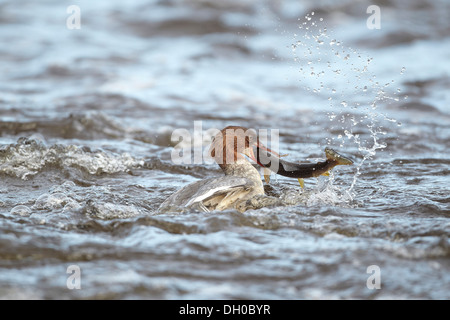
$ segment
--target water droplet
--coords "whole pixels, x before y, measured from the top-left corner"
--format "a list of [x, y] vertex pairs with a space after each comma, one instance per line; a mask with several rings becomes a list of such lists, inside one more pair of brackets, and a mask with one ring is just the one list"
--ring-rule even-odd
[[32, 212], [32, 210], [28, 207], [24, 205], [18, 205], [11, 209], [10, 213], [14, 215], [18, 215], [23, 217], [30, 216]]

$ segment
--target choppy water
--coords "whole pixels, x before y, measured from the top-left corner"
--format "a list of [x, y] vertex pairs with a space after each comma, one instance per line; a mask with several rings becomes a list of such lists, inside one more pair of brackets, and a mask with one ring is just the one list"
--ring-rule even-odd
[[[450, 93], [450, 42], [449, 5], [447, 1], [381, 1], [381, 29], [369, 30], [366, 25], [368, 1], [172, 1], [110, 1], [106, 2], [78, 1], [81, 12], [81, 29], [69, 30], [66, 25], [68, 2], [3, 1], [0, 5], [0, 136], [0, 297], [34, 299], [110, 298], [189, 299], [450, 299], [450, 186]], [[158, 207], [172, 192], [193, 181], [222, 174], [214, 163], [175, 165], [171, 160], [173, 130], [185, 128], [197, 139], [207, 138], [208, 128], [222, 128], [228, 125], [240, 125], [257, 129], [280, 129], [279, 149], [292, 161], [321, 159], [327, 145], [356, 160], [354, 167], [334, 168], [332, 176], [306, 180], [306, 190], [301, 190], [296, 180], [273, 176], [266, 193], [281, 197], [288, 206], [239, 212], [231, 211], [212, 213], [186, 212], [182, 213], [158, 212]], [[73, 264], [81, 269], [81, 289], [67, 289], [67, 268]], [[368, 289], [368, 266], [379, 266], [381, 289]], [[201, 121], [202, 131], [194, 136], [195, 121]]]

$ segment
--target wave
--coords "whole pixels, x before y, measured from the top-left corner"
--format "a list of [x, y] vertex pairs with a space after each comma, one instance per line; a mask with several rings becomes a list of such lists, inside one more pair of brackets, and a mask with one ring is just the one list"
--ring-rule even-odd
[[135, 158], [127, 153], [117, 154], [109, 153], [102, 150], [92, 150], [87, 147], [72, 145], [66, 145], [56, 144], [48, 147], [41, 141], [28, 138], [19, 138], [18, 142], [0, 147], [0, 173], [26, 180], [42, 171], [46, 168], [52, 167], [61, 168], [68, 168], [72, 167], [81, 169], [93, 175], [108, 173], [128, 172], [132, 168], [142, 167], [144, 164], [144, 159]]

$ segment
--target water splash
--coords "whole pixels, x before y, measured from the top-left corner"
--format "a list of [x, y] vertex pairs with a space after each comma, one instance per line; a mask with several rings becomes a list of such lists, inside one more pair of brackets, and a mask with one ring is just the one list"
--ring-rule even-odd
[[[374, 158], [379, 151], [387, 147], [387, 142], [382, 140], [387, 131], [383, 128], [384, 122], [390, 123], [394, 122], [399, 126], [400, 122], [379, 111], [378, 105], [399, 102], [400, 89], [390, 90], [395, 80], [382, 84], [378, 81], [376, 75], [369, 70], [374, 59], [344, 44], [333, 36], [327, 28], [326, 23], [323, 19], [316, 19], [313, 12], [300, 19], [299, 28], [303, 34], [294, 34], [294, 41], [291, 47], [294, 58], [300, 77], [301, 88], [314, 94], [324, 97], [324, 101], [328, 101], [329, 107], [326, 113], [331, 123], [329, 128], [330, 132], [337, 132], [335, 136], [327, 139], [327, 145], [338, 144], [342, 149], [348, 141], [352, 143], [351, 148], [357, 148], [356, 153], [363, 159], [356, 164], [356, 170], [351, 184], [342, 197], [346, 201], [351, 202], [355, 197], [354, 189], [361, 172], [362, 167], [366, 161]], [[334, 177], [330, 175], [329, 184], [333, 183]], [[406, 69], [402, 66], [400, 74], [404, 73]]]

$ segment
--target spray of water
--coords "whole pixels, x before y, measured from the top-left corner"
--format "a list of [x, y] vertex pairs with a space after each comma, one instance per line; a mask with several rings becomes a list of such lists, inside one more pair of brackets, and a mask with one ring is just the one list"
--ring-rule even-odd
[[[341, 132], [327, 141], [328, 145], [337, 143], [341, 149], [348, 142], [352, 142], [350, 149], [356, 147], [361, 160], [355, 164], [356, 170], [351, 185], [339, 196], [339, 200], [348, 203], [352, 202], [356, 195], [354, 190], [364, 164], [368, 160], [374, 158], [378, 151], [387, 147], [387, 143], [382, 139], [386, 132], [383, 128], [383, 121], [394, 122], [401, 125], [397, 120], [389, 117], [378, 110], [378, 104], [386, 104], [399, 100], [400, 89], [389, 92], [394, 80], [387, 83], [380, 83], [374, 73], [370, 71], [370, 67], [373, 62], [373, 58], [345, 45], [333, 37], [327, 29], [324, 18], [316, 19], [312, 11], [299, 21], [299, 33], [294, 33], [294, 41], [290, 48], [294, 56], [295, 68], [299, 71], [301, 88], [314, 94], [326, 98], [329, 104], [327, 115], [330, 121], [330, 131]], [[337, 190], [333, 183], [335, 176], [331, 175], [325, 191], [329, 194], [331, 189]], [[406, 68], [402, 68], [400, 74], [404, 72]]]

